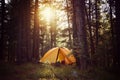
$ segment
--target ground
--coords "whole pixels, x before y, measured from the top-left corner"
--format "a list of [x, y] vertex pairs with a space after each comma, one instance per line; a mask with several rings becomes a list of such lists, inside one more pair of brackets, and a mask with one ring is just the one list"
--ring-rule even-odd
[[78, 69], [75, 65], [69, 65], [55, 64], [49, 65], [49, 64], [33, 63], [27, 63], [21, 64], [17, 65], [19, 64], [13, 64], [4, 63], [0, 64], [0, 80], [120, 80], [120, 78], [117, 76], [113, 74], [99, 70], [93, 71], [94, 70], [90, 71], [82, 71]]

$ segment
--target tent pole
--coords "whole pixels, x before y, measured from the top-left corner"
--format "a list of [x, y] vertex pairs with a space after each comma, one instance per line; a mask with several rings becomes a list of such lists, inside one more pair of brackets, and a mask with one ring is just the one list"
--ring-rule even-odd
[[58, 51], [56, 61], [57, 62], [58, 57], [60, 49], [59, 47]]

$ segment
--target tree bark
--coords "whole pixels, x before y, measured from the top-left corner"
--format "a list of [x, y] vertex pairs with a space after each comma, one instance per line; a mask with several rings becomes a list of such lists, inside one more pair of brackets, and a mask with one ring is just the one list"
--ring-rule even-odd
[[39, 22], [38, 13], [39, 15], [38, 10], [38, 0], [35, 0], [35, 8], [34, 19], [34, 23], [33, 36], [33, 59], [36, 61], [38, 61], [39, 57]]
[[[74, 10], [74, 14], [73, 18], [74, 16], [73, 20], [74, 18], [73, 23], [74, 21], [73, 26], [74, 31], [77, 30], [75, 31], [77, 32], [73, 32], [73, 38], [75, 38], [74, 40], [74, 44], [76, 42], [78, 42], [77, 45], [78, 45], [77, 50], [75, 53], [76, 55], [76, 57], [78, 57], [77, 61], [80, 68], [83, 70], [87, 69], [88, 57], [88, 47], [87, 40], [86, 29], [85, 20], [86, 22], [85, 17], [85, 1], [83, 0], [77, 0], [73, 1], [73, 9], [76, 9]], [[77, 37], [79, 38], [76, 38]]]

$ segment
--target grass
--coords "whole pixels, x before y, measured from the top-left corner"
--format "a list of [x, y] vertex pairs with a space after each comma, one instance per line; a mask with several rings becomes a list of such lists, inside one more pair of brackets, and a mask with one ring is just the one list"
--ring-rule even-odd
[[56, 66], [45, 64], [37, 64], [31, 63], [28, 63], [20, 65], [10, 64], [1, 64], [0, 67], [0, 80], [40, 80], [38, 79], [43, 80], [48, 79], [55, 80], [59, 80], [65, 78], [63, 79], [67, 78], [69, 78], [72, 76], [69, 76], [71, 72], [72, 68], [72, 66], [66, 66], [64, 65], [60, 66]]
[[92, 71], [93, 72], [84, 71], [80, 71], [76, 66], [72, 65], [56, 65], [42, 64], [30, 63], [26, 63], [19, 65], [13, 64], [3, 63], [5, 64], [0, 64], [0, 80], [120, 80], [118, 76], [116, 78], [116, 75], [109, 73], [103, 70], [97, 69], [96, 68], [94, 72]]

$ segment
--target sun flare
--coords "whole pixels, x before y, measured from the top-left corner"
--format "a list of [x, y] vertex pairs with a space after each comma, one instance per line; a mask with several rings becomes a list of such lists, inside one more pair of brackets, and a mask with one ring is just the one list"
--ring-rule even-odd
[[52, 8], [48, 7], [44, 8], [41, 12], [41, 14], [44, 20], [46, 20], [49, 24], [52, 19], [54, 14], [54, 13]]
[[63, 29], [68, 27], [68, 23], [67, 19], [68, 21], [67, 17], [67, 13], [64, 11], [60, 9], [56, 8], [52, 6], [43, 6], [41, 7], [40, 8], [40, 15], [39, 13], [40, 17], [41, 24], [42, 22], [44, 26], [45, 25], [51, 26], [56, 25], [57, 28], [59, 28]]

